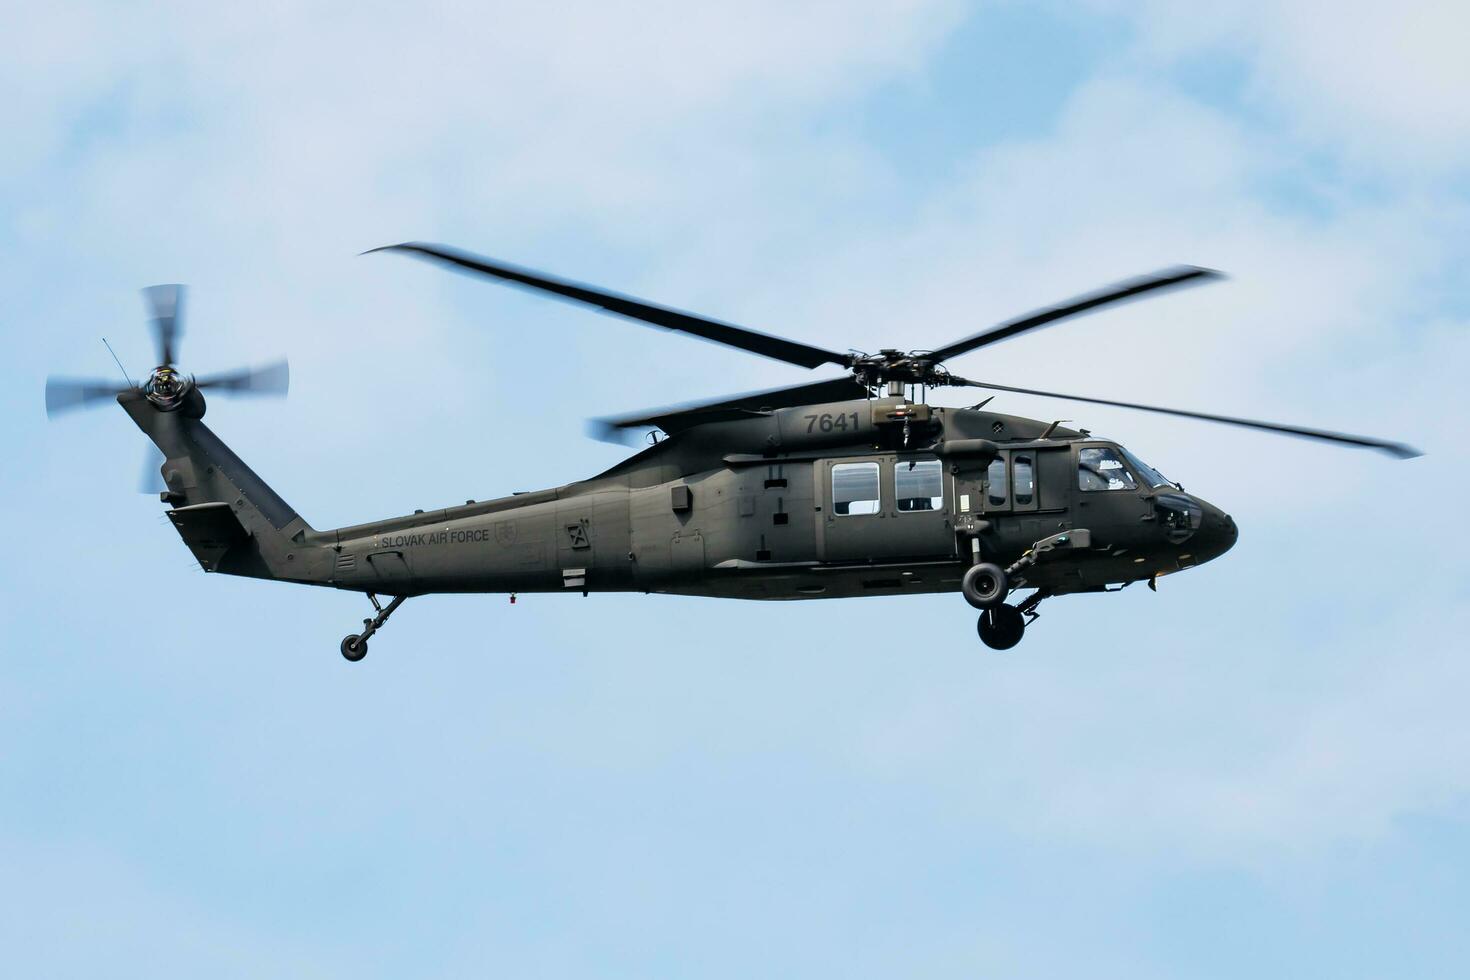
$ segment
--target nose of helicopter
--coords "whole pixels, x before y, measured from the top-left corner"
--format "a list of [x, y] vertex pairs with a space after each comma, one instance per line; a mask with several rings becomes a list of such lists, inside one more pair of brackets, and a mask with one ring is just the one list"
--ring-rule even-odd
[[1238, 538], [1238, 528], [1232, 517], [1203, 499], [1195, 498], [1203, 510], [1201, 525], [1190, 544], [1192, 545], [1196, 560], [1201, 563], [1218, 557], [1224, 554], [1234, 546]]

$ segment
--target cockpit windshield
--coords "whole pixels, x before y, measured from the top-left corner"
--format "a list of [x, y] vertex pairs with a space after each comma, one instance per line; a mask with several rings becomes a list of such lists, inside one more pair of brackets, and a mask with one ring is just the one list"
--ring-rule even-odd
[[1156, 470], [1149, 466], [1124, 447], [1118, 446], [1120, 450], [1136, 473], [1152, 488], [1170, 487], [1177, 488], [1176, 484], [1169, 480]]

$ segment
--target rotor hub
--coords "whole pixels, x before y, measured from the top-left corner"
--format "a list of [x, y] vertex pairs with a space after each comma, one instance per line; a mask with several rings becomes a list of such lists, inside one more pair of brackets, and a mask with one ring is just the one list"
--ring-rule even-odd
[[225, 394], [285, 395], [289, 387], [289, 366], [284, 360], [271, 364], [196, 377], [179, 372], [174, 366], [178, 359], [178, 342], [182, 333], [181, 318], [184, 287], [176, 284], [151, 286], [142, 291], [150, 315], [157, 352], [156, 366], [140, 384], [133, 382], [119, 360], [118, 367], [126, 383], [120, 388], [115, 381], [48, 377], [46, 387], [46, 408], [48, 416], [77, 407], [112, 401], [125, 394], [145, 397], [157, 410], [168, 412], [183, 409], [186, 416], [196, 418], [203, 416], [205, 405], [202, 394], [205, 389]]
[[905, 352], [894, 349], [884, 349], [872, 355], [859, 353], [852, 356], [850, 366], [856, 380], [872, 387], [891, 382], [937, 386], [949, 383], [948, 374], [934, 362], [927, 351], [913, 351]]
[[192, 386], [192, 380], [180, 373], [170, 365], [163, 365], [155, 368], [144, 386], [145, 394], [150, 401], [161, 410], [170, 411], [177, 409], [182, 403]]

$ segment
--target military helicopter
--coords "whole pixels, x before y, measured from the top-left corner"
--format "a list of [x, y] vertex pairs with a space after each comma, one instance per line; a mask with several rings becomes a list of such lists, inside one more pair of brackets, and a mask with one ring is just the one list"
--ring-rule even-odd
[[1231, 549], [1239, 533], [1232, 517], [1168, 479], [1118, 443], [1051, 422], [985, 411], [989, 399], [968, 409], [927, 405], [928, 390], [949, 386], [1034, 395], [1166, 414], [1412, 457], [1419, 452], [1401, 443], [1317, 429], [1012, 386], [958, 376], [944, 366], [957, 356], [1115, 304], [1219, 278], [1217, 271], [1188, 266], [1167, 269], [1041, 309], [932, 350], [831, 351], [435, 244], [407, 243], [371, 250], [397, 252], [809, 369], [831, 364], [843, 373], [824, 380], [600, 420], [596, 430], [604, 437], [649, 430], [652, 444], [597, 476], [568, 485], [328, 530], [314, 529], [204, 425], [205, 393], [283, 394], [289, 378], [285, 363], [194, 379], [175, 367], [183, 287], [145, 289], [161, 361], [143, 384], [50, 378], [45, 392], [49, 414], [114, 398], [162, 453], [160, 498], [184, 542], [206, 571], [364, 592], [375, 612], [339, 643], [346, 660], [361, 661], [373, 636], [406, 599], [432, 593], [545, 593], [636, 592], [775, 600], [957, 592], [978, 611], [978, 637], [992, 649], [1009, 649], [1021, 640], [1041, 601], [1068, 594], [1112, 591], [1205, 563]]

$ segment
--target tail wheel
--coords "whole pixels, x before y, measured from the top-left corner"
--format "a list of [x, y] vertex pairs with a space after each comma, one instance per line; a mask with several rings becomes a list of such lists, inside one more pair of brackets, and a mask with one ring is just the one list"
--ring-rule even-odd
[[967, 602], [975, 608], [986, 610], [1002, 603], [1009, 591], [1007, 575], [1001, 567], [993, 563], [985, 562], [970, 567], [965, 573], [961, 582], [961, 590]]
[[991, 649], [1002, 650], [1009, 649], [1017, 645], [1023, 637], [1025, 629], [1025, 620], [1023, 614], [1015, 607], [1004, 603], [981, 612], [977, 624], [977, 629], [982, 642]]

